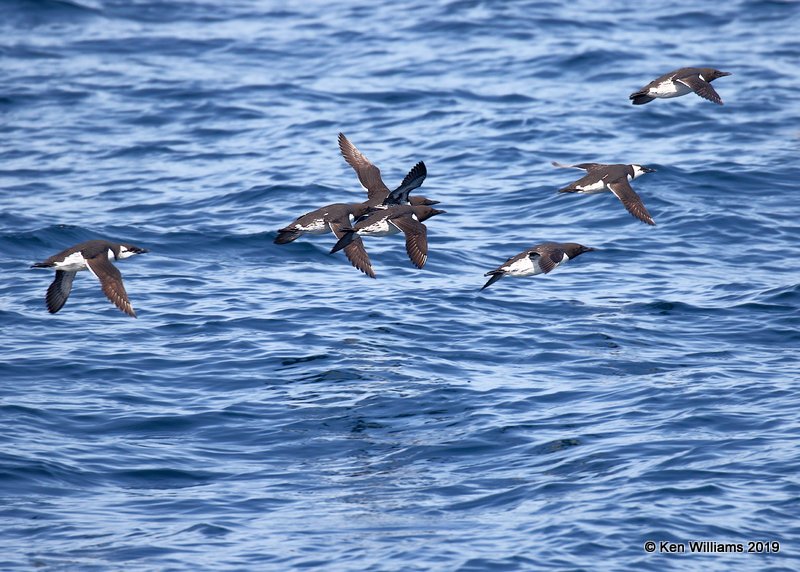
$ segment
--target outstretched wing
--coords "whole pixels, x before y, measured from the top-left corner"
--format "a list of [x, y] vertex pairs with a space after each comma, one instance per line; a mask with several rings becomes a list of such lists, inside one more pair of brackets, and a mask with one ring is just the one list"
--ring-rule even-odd
[[[375, 278], [376, 276], [372, 268], [371, 263], [360, 236], [354, 233], [351, 241], [344, 248], [344, 253], [353, 266], [370, 277]], [[340, 240], [345, 233], [342, 230], [343, 224], [332, 221], [329, 226], [334, 235]]]
[[379, 168], [373, 164], [347, 139], [343, 133], [339, 133], [338, 140], [340, 149], [343, 156], [346, 161], [355, 171], [361, 184], [368, 191], [368, 199], [381, 198], [388, 194], [389, 190], [382, 180]]
[[410, 216], [404, 216], [391, 219], [388, 221], [400, 230], [404, 232], [406, 240], [406, 249], [409, 257], [416, 267], [422, 269], [426, 262], [428, 253], [427, 232], [426, 226]]
[[631, 214], [640, 220], [650, 225], [656, 225], [652, 217], [645, 207], [641, 198], [632, 188], [626, 178], [623, 178], [608, 184], [608, 186], [615, 195], [622, 203], [628, 211]]
[[597, 163], [585, 163], [570, 165], [565, 164], [554, 161], [552, 161], [551, 164], [556, 167], [563, 168], [574, 168], [586, 170], [588, 172], [589, 172], [605, 165]]
[[420, 161], [411, 169], [402, 182], [400, 186], [389, 194], [383, 202], [383, 205], [401, 205], [408, 203], [408, 196], [411, 191], [421, 186], [427, 175], [427, 170], [424, 162]]
[[110, 261], [107, 254], [103, 253], [91, 258], [86, 259], [88, 268], [99, 280], [103, 291], [110, 301], [115, 304], [118, 308], [130, 316], [135, 318], [136, 314], [129, 300], [123, 284], [121, 273]]
[[708, 100], [720, 105], [723, 105], [721, 98], [711, 84], [696, 75], [692, 75], [677, 80], [691, 89], [698, 95]]
[[55, 278], [47, 290], [46, 299], [47, 308], [50, 313], [55, 313], [60, 310], [68, 299], [76, 272], [72, 272], [57, 270], [55, 274]]

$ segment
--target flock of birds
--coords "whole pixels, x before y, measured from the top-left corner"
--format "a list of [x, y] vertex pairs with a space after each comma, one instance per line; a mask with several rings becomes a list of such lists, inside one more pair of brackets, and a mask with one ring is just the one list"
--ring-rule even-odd
[[[344, 159], [354, 170], [361, 184], [367, 192], [367, 200], [360, 203], [338, 203], [325, 206], [303, 215], [279, 231], [274, 243], [287, 244], [306, 234], [332, 234], [338, 239], [330, 253], [342, 250], [353, 266], [368, 276], [375, 278], [375, 273], [361, 237], [376, 237], [404, 232], [408, 257], [417, 268], [423, 268], [428, 256], [427, 228], [423, 222], [446, 211], [433, 208], [438, 201], [409, 194], [421, 186], [427, 175], [425, 164], [421, 161], [412, 168], [397, 188], [390, 191], [381, 178], [380, 170], [361, 153], [343, 134], [339, 132], [339, 146]], [[149, 251], [135, 245], [98, 239], [77, 244], [31, 267], [55, 269], [55, 278], [47, 290], [46, 303], [49, 313], [56, 313], [64, 306], [70, 294], [74, 277], [79, 271], [88, 270], [98, 279], [105, 294], [119, 309], [134, 318], [136, 314], [125, 290], [120, 272], [111, 262]], [[629, 182], [654, 170], [640, 165], [587, 163], [565, 165], [554, 162], [555, 167], [583, 169], [587, 174], [557, 192], [589, 194], [611, 192], [620, 200], [629, 213], [646, 224], [655, 225], [654, 220]], [[692, 92], [721, 106], [721, 98], [711, 85], [712, 80], [731, 74], [711, 68], [688, 67], [662, 75], [629, 97], [634, 105], [642, 105], [654, 100], [678, 97]], [[596, 249], [575, 243], [545, 242], [527, 249], [484, 275], [490, 277], [481, 291], [505, 276], [516, 277], [546, 274], [575, 257]]]

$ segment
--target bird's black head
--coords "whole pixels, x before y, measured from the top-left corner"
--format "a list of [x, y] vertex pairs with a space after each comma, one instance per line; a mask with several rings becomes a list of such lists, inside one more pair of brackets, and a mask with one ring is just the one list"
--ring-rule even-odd
[[568, 257], [572, 259], [586, 252], [589, 252], [597, 250], [595, 248], [589, 247], [576, 243], [566, 243], [564, 246], [564, 250]]
[[419, 221], [422, 222], [432, 217], [437, 215], [446, 213], [446, 211], [437, 209], [431, 207], [426, 205], [413, 207], [414, 213]]
[[409, 196], [408, 200], [410, 205], [415, 206], [429, 206], [441, 203], [439, 201], [433, 200], [426, 197], [420, 196]]

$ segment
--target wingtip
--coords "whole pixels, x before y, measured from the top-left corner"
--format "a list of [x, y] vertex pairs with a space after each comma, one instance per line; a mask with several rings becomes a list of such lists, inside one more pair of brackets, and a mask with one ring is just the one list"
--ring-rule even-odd
[[347, 138], [342, 132], [339, 132], [337, 139], [341, 154], [346, 155], [347, 151], [352, 145]]

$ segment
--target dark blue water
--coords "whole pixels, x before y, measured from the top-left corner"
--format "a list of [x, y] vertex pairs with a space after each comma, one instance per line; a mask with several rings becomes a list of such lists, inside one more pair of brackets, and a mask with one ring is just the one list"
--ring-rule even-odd
[[[5, 0], [0, 6], [0, 436], [0, 570], [134, 570], [797, 570], [800, 550], [800, 332], [800, 133], [798, 83], [800, 3], [779, 1], [679, 2], [280, 2], [189, 0]], [[449, 212], [429, 222], [430, 257], [424, 271], [410, 266], [400, 237], [366, 240], [379, 279], [368, 279], [330, 250], [332, 237], [305, 237], [285, 246], [274, 245], [275, 231], [296, 216], [327, 203], [362, 200], [364, 194], [336, 147], [341, 130], [397, 185], [413, 163], [424, 159], [430, 173], [421, 190]], [[91, 274], [80, 273], [64, 310], [48, 315], [43, 298], [52, 275], [27, 266], [77, 242], [98, 237], [130, 241], [152, 252], [118, 264], [139, 318], [133, 321], [108, 303]], [[552, 168], [551, 161], [640, 163], [658, 169], [633, 183], [659, 225], [651, 228], [632, 218], [612, 195], [579, 196], [554, 193], [581, 173]], [[574, 241], [598, 248], [546, 276], [502, 281], [481, 293], [483, 273], [530, 245], [546, 240]], [[734, 74], [714, 82], [724, 107], [692, 95], [633, 108], [627, 95], [668, 70], [687, 65], [712, 65]], [[646, 553], [646, 541], [780, 542], [779, 554]]]

